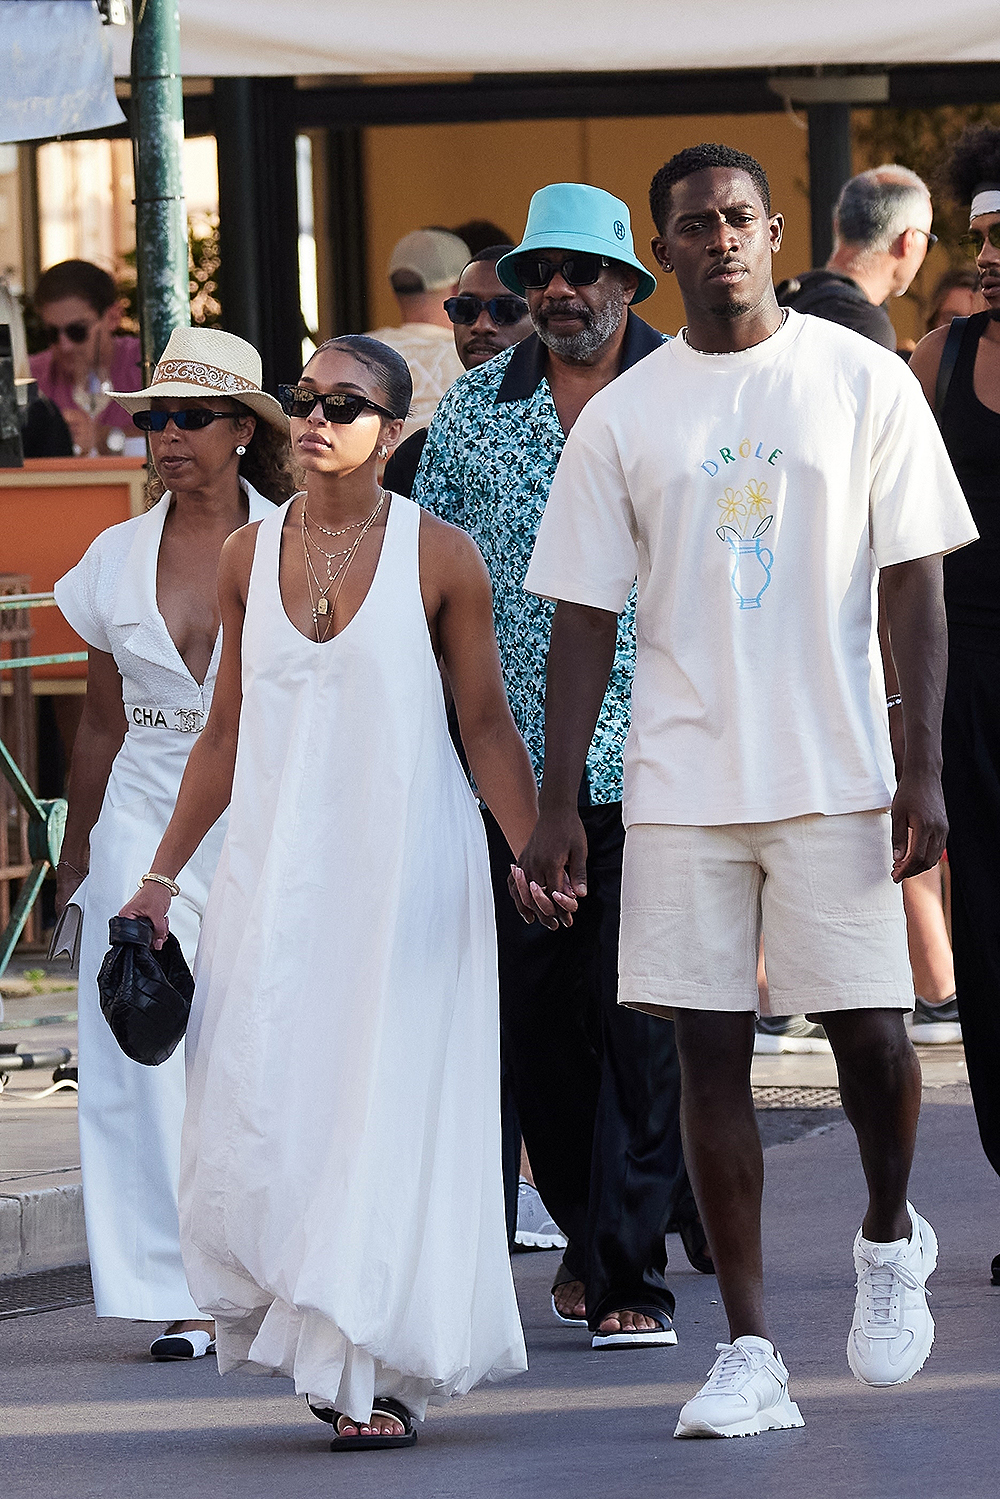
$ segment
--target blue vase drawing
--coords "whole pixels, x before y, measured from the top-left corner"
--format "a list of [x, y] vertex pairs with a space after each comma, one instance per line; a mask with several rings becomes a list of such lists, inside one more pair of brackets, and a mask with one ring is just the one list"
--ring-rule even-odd
[[741, 610], [761, 608], [761, 600], [771, 581], [771, 572], [774, 560], [774, 553], [762, 543], [760, 536], [768, 527], [773, 517], [768, 516], [757, 529], [757, 534], [750, 538], [743, 538], [733, 527], [721, 526], [716, 533], [729, 547], [734, 556], [730, 582], [738, 598]]

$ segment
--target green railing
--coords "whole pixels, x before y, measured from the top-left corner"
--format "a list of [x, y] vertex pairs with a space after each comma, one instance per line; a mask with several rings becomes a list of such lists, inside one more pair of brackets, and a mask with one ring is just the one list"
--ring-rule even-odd
[[[0, 934], [0, 976], [4, 972], [49, 870], [58, 863], [66, 824], [67, 804], [65, 798], [41, 799], [35, 795], [4, 742], [0, 738], [0, 773], [10, 786], [28, 819], [28, 850], [32, 861], [29, 873], [24, 877], [5, 929]], [[0, 659], [0, 672], [50, 665], [87, 661], [87, 651]], [[55, 606], [54, 595], [47, 593], [0, 597], [0, 612]]]

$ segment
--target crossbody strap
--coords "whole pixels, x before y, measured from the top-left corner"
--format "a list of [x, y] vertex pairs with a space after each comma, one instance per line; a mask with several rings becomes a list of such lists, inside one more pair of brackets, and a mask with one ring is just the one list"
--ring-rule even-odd
[[964, 333], [969, 320], [968, 316], [953, 318], [942, 351], [935, 387], [934, 414], [940, 427], [942, 421], [945, 401], [958, 358]]

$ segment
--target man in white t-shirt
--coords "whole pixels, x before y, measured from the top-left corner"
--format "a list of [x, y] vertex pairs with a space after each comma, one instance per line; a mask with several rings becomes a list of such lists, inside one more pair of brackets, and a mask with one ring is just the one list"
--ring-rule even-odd
[[[760, 163], [725, 146], [700, 146], [677, 155], [653, 179], [654, 252], [664, 271], [676, 273], [689, 323], [682, 333], [592, 399], [569, 435], [540, 528], [525, 587], [556, 601], [548, 663], [545, 765], [539, 824], [514, 876], [522, 914], [551, 914], [569, 892], [585, 896], [585, 844], [575, 793], [612, 661], [618, 614], [638, 577], [638, 653], [625, 762], [625, 842], [619, 1002], [674, 1019], [682, 1069], [685, 1148], [732, 1335], [703, 1388], [682, 1410], [675, 1436], [741, 1436], [803, 1424], [764, 1318], [760, 1224], [762, 1157], [750, 1086], [759, 936], [764, 930], [772, 1011], [817, 1015], [836, 1053], [844, 1107], [858, 1137], [870, 1201], [853, 1250], [859, 1285], [847, 1359], [859, 1380], [876, 1386], [905, 1382], [925, 1363], [934, 1335], [924, 1285], [936, 1262], [936, 1236], [906, 1200], [920, 1096], [920, 1072], [902, 1020], [913, 1003], [899, 881], [936, 863], [947, 831], [940, 785], [940, 726], [946, 655], [940, 556], [975, 539], [975, 527], [917, 383], [899, 359], [839, 326], [777, 307], [770, 272], [783, 233]], [[907, 751], [896, 795], [873, 603], [880, 571], [903, 703]]]

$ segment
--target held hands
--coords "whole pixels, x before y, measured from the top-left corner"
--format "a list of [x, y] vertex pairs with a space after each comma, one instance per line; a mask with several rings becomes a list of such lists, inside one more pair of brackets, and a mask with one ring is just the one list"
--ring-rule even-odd
[[508, 885], [512, 897], [520, 915], [529, 924], [537, 918], [549, 930], [571, 925], [579, 900], [587, 894], [586, 866], [587, 852], [586, 835], [576, 807], [563, 812], [542, 812], [534, 831], [517, 864], [512, 865]]
[[939, 773], [910, 773], [903, 771], [891, 807], [893, 856], [892, 879], [896, 883], [934, 867], [942, 856], [948, 832], [948, 825]]
[[156, 951], [162, 948], [169, 931], [167, 914], [172, 897], [168, 889], [162, 884], [147, 881], [125, 904], [117, 914], [121, 917], [136, 918], [143, 917], [150, 921], [154, 929], [154, 939], [151, 945]]

